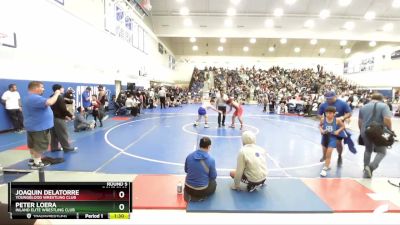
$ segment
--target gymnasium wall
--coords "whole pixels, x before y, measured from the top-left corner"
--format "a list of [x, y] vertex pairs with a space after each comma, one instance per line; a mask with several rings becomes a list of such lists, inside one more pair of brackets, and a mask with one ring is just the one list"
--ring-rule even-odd
[[212, 66], [228, 68], [232, 69], [243, 66], [252, 68], [254, 66], [257, 68], [267, 69], [273, 66], [280, 66], [285, 68], [294, 69], [313, 68], [316, 70], [318, 64], [323, 65], [325, 71], [339, 75], [343, 75], [343, 59], [335, 58], [290, 58], [278, 57], [274, 58], [270, 57], [235, 57], [213, 56], [177, 56], [176, 73], [173, 80], [185, 81], [189, 81], [191, 77], [190, 76], [195, 66], [202, 69], [206, 66]]
[[[17, 83], [22, 97], [29, 81], [34, 80], [45, 81], [45, 88], [50, 92], [52, 84], [56, 81], [66, 86], [105, 85], [114, 93], [113, 86], [115, 80], [120, 80], [124, 86], [128, 82], [132, 82], [140, 86], [148, 87], [152, 79], [171, 83], [173, 70], [169, 69], [168, 55], [158, 53], [158, 40], [151, 31], [144, 27], [150, 35], [147, 45], [147, 54], [131, 46], [124, 41], [104, 30], [104, 1], [96, 0], [86, 1], [64, 0], [64, 6], [53, 0], [37, 0], [33, 1], [19, 0], [1, 0], [0, 5], [0, 32], [16, 33], [16, 48], [0, 45], [0, 95], [6, 90], [9, 83]], [[0, 130], [10, 129], [10, 123], [4, 111], [0, 105]], [[46, 91], [45, 96], [51, 94]]]
[[[90, 13], [89, 23], [80, 19], [54, 0], [37, 0], [33, 1], [15, 0], [2, 0], [0, 4], [0, 31], [11, 30], [17, 34], [17, 48], [0, 47], [0, 59], [1, 63], [0, 78], [26, 79], [32, 77], [42, 80], [76, 81], [78, 77], [80, 82], [93, 82], [107, 84], [112, 84], [116, 80], [120, 80], [126, 83], [135, 79], [156, 80], [170, 82], [173, 71], [168, 68], [168, 56], [158, 53], [158, 40], [154, 39], [154, 34], [151, 34], [151, 38], [148, 44], [148, 53], [146, 54], [107, 32], [102, 28], [96, 27], [105, 19], [100, 10], [95, 10]], [[146, 73], [146, 77], [139, 77], [139, 71]], [[65, 8], [69, 2], [79, 2], [70, 0], [65, 0]], [[99, 4], [103, 1], [90, 1]]]

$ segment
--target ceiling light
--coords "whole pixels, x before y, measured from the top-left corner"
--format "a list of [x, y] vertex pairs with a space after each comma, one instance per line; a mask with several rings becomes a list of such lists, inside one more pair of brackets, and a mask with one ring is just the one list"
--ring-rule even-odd
[[304, 26], [305, 28], [309, 28], [310, 29], [314, 27], [315, 25], [315, 24], [314, 20], [310, 19], [306, 21], [305, 20]]
[[369, 44], [370, 47], [374, 47], [378, 44], [374, 41], [370, 41]]
[[393, 8], [400, 8], [400, 0], [393, 0], [392, 5]]
[[226, 42], [226, 38], [220, 38], [220, 43], [225, 43]]
[[252, 44], [256, 43], [256, 38], [251, 38], [250, 41], [251, 45]]
[[330, 11], [326, 9], [325, 9], [321, 10], [321, 11], [319, 15], [321, 19], [325, 19], [329, 17], [330, 15]]
[[298, 47], [295, 47], [294, 50], [294, 52], [298, 53], [302, 50]]
[[223, 46], [220, 46], [216, 49], [220, 52], [224, 51], [223, 50]]
[[230, 19], [225, 19], [224, 23], [225, 27], [232, 27], [233, 25], [233, 21]]
[[351, 21], [349, 21], [345, 23], [343, 27], [344, 29], [349, 30], [353, 30], [355, 26], [355, 23]]
[[351, 49], [350, 48], [346, 48], [344, 52], [346, 53], [344, 54], [347, 54], [351, 53]]
[[294, 5], [292, 4], [296, 3], [297, 0], [285, 0], [285, 3], [288, 5]]
[[186, 27], [192, 26], [192, 20], [189, 18], [185, 18], [183, 22], [184, 26], [188, 26]]
[[196, 42], [196, 38], [195, 37], [191, 37], [190, 40], [191, 44], [192, 43]]
[[287, 39], [285, 38], [281, 38], [280, 41], [281, 44], [286, 44], [287, 43]]
[[310, 42], [311, 45], [316, 45], [317, 44], [317, 40], [315, 39], [311, 39]]
[[394, 26], [393, 23], [388, 23], [384, 25], [382, 29], [384, 30], [382, 31], [389, 32], [393, 31]]
[[324, 48], [320, 48], [319, 51], [320, 54], [324, 54], [326, 51], [326, 49]]
[[275, 48], [273, 47], [269, 47], [268, 51], [270, 52], [274, 52], [275, 50]]
[[248, 52], [249, 50], [249, 49], [246, 45], [244, 48], [243, 46], [243, 51]]
[[374, 20], [376, 16], [376, 13], [373, 11], [368, 11], [364, 16], [365, 19], [368, 20]]
[[352, 1], [353, 0], [339, 0], [338, 3], [340, 6], [344, 7], [349, 5]]
[[196, 45], [195, 44], [192, 48], [193, 51], [198, 51], [198, 46]]
[[236, 14], [236, 9], [234, 8], [228, 8], [227, 11], [227, 15], [230, 16], [235, 16]]
[[185, 16], [189, 15], [189, 9], [186, 7], [182, 7], [180, 10], [180, 15]]
[[231, 3], [235, 5], [238, 5], [239, 4], [241, 0], [230, 0]]
[[265, 20], [265, 26], [268, 28], [273, 28], [274, 26], [274, 21], [272, 19], [269, 19]]
[[341, 45], [339, 46], [346, 46], [348, 42], [346, 41], [348, 40], [341, 40], [339, 44]]
[[274, 11], [274, 16], [279, 17], [283, 16], [283, 12], [284, 13], [282, 8], [276, 8]]

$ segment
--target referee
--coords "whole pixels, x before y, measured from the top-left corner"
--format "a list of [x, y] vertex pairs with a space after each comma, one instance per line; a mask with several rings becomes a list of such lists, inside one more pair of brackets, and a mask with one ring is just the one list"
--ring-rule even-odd
[[[223, 113], [218, 113], [218, 127], [225, 126], [226, 108], [225, 100], [228, 99], [228, 96], [225, 94], [223, 90], [220, 90], [219, 96], [218, 94], [217, 97], [216, 105], [218, 110], [222, 112]], [[221, 116], [222, 118], [222, 125], [221, 122]]]

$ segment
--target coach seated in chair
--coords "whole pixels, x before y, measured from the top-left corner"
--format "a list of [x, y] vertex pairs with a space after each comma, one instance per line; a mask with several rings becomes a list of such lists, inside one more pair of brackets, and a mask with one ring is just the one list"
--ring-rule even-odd
[[256, 137], [254, 133], [250, 131], [245, 131], [242, 135], [243, 146], [240, 150], [239, 154], [237, 158], [237, 166], [235, 171], [230, 171], [230, 176], [234, 179], [234, 183], [231, 188], [235, 190], [242, 190], [241, 186], [241, 182], [247, 185], [246, 190], [252, 192], [263, 185], [265, 183], [268, 172], [267, 171], [267, 163], [266, 165], [267, 155], [266, 150], [256, 144]]
[[217, 173], [216, 171], [215, 160], [208, 154], [211, 149], [211, 141], [209, 137], [204, 137], [200, 139], [199, 147], [201, 147], [187, 156], [184, 169], [187, 174], [185, 181], [184, 195], [185, 201], [199, 201], [203, 200], [214, 193], [216, 189], [216, 181]]

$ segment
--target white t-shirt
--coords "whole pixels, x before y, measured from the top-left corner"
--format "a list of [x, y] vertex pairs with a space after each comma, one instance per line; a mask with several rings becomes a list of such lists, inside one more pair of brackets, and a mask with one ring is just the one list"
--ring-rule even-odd
[[162, 89], [158, 92], [159, 97], [166, 97], [166, 91]]
[[12, 92], [8, 90], [9, 91], [4, 92], [2, 96], [2, 101], [3, 99], [6, 103], [6, 109], [10, 110], [15, 109], [19, 109], [19, 102], [20, 96], [18, 92], [16, 91]]
[[127, 98], [126, 103], [125, 101], [125, 106], [129, 108], [133, 107], [137, 107], [138, 103], [137, 103], [136, 99], [131, 98]]

